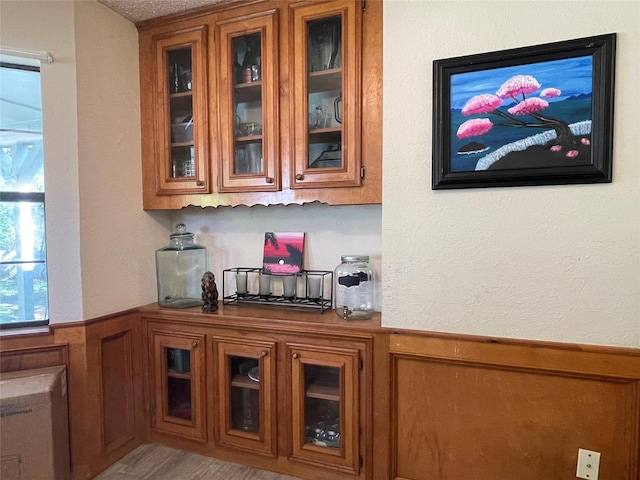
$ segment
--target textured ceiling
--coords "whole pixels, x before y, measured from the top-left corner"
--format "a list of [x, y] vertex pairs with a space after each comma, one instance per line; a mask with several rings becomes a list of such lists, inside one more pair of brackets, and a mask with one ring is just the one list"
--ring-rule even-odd
[[100, 2], [133, 22], [137, 22], [148, 19], [160, 17], [171, 14], [181, 12], [195, 8], [217, 3], [222, 0], [97, 0]]

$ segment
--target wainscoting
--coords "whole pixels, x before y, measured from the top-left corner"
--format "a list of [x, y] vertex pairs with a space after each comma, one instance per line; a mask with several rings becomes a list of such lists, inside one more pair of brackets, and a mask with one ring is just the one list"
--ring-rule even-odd
[[[372, 429], [362, 434], [361, 442], [372, 445], [371, 478], [375, 480], [554, 480], [575, 478], [578, 447], [602, 452], [599, 480], [640, 480], [640, 350], [521, 341], [382, 329], [375, 334], [373, 361]], [[0, 369], [6, 371], [65, 364], [68, 371], [72, 479], [81, 480], [92, 478], [149, 439], [151, 416], [147, 391], [147, 359], [139, 312], [133, 310], [88, 321], [60, 324], [26, 335], [3, 335], [0, 345]]]
[[134, 310], [85, 322], [53, 325], [55, 343], [67, 343], [69, 352], [68, 376], [69, 380], [70, 424], [72, 475], [73, 480], [91, 478], [145, 441], [146, 419], [144, 397], [143, 346], [139, 315]]
[[64, 364], [67, 368], [69, 403], [69, 420], [72, 479], [77, 480], [91, 478], [145, 441], [147, 428], [144, 399], [143, 351], [139, 316], [135, 310], [86, 321], [52, 325], [49, 329], [25, 335], [3, 335], [0, 347], [0, 372], [23, 370]]
[[390, 340], [392, 387], [392, 440], [391, 479], [480, 480], [575, 479], [578, 448], [601, 452], [599, 480], [639, 480], [638, 460], [640, 429], [640, 357], [637, 352], [621, 349], [482, 339], [392, 334]]

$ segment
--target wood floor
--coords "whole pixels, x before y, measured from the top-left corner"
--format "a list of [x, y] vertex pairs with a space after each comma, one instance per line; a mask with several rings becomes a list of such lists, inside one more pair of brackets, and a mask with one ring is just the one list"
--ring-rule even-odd
[[158, 445], [147, 444], [139, 447], [96, 477], [95, 480], [253, 480], [300, 480], [294, 477], [256, 469], [195, 454]]

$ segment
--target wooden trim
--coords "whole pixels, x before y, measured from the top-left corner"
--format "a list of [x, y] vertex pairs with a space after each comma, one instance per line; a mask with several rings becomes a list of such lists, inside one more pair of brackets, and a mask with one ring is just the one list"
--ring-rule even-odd
[[373, 338], [372, 347], [367, 356], [370, 358], [370, 363], [365, 362], [364, 368], [366, 379], [365, 383], [372, 386], [370, 392], [362, 391], [366, 404], [366, 410], [370, 412], [371, 417], [365, 420], [365, 432], [363, 440], [363, 450], [368, 453], [365, 458], [364, 466], [365, 472], [372, 472], [372, 478], [376, 480], [390, 480], [390, 470], [391, 446], [389, 441], [391, 429], [390, 413], [391, 409], [391, 389], [389, 344], [388, 335], [375, 335]]
[[626, 349], [540, 342], [497, 340], [464, 337], [460, 336], [438, 337], [397, 334], [391, 334], [389, 348], [391, 353], [426, 358], [450, 360], [488, 365], [507, 366], [557, 372], [605, 376], [619, 378], [640, 379], [640, 349]]
[[61, 345], [47, 345], [12, 349], [0, 351], [0, 372], [5, 372], [34, 369], [60, 365], [67, 365], [68, 361], [67, 346], [63, 344]]
[[121, 311], [103, 315], [89, 319], [82, 320], [71, 322], [53, 323], [49, 325], [50, 332], [55, 332], [55, 330], [67, 328], [74, 328], [80, 326], [89, 326], [101, 322], [105, 322], [125, 316], [138, 314], [139, 308], [141, 307], [134, 307], [132, 308]]
[[21, 337], [26, 337], [33, 338], [37, 336], [45, 337], [51, 335], [51, 331], [48, 325], [47, 326], [33, 327], [23, 327], [7, 329], [0, 329], [0, 338], [3, 342], [9, 339], [13, 339]]

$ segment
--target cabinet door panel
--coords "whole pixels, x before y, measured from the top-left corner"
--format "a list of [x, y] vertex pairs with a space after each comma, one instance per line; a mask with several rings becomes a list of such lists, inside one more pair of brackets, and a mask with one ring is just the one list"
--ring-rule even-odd
[[154, 37], [153, 42], [155, 65], [154, 83], [156, 95], [155, 115], [156, 119], [156, 193], [160, 195], [194, 193], [210, 193], [208, 147], [207, 83], [206, 54], [206, 26], [200, 26], [195, 28]]
[[273, 457], [277, 455], [277, 440], [275, 397], [275, 343], [243, 339], [213, 337], [217, 404], [215, 408], [215, 434], [216, 442], [222, 445], [237, 447]]
[[324, 465], [331, 468], [359, 475], [359, 459], [360, 455], [359, 438], [360, 425], [359, 420], [359, 363], [360, 353], [358, 349], [327, 347], [288, 343], [287, 352], [290, 363], [292, 421], [291, 426], [291, 459], [307, 463]]
[[204, 337], [200, 335], [184, 335], [153, 332], [152, 352], [154, 367], [155, 430], [159, 432], [168, 433], [199, 440], [205, 441], [203, 402], [204, 390], [203, 386], [204, 344]]
[[294, 112], [293, 125], [294, 139], [292, 146], [294, 153], [290, 176], [290, 188], [344, 187], [361, 185], [360, 165], [361, 60], [361, 27], [362, 15], [357, 3], [352, 1], [337, 1], [318, 4], [295, 4], [290, 7], [293, 21], [292, 39], [293, 51], [293, 94]]
[[278, 106], [277, 11], [271, 10], [260, 14], [217, 22], [217, 36], [219, 40], [218, 87], [218, 104], [220, 119], [220, 135], [218, 161], [219, 174], [218, 189], [222, 192], [280, 191], [279, 128]]

